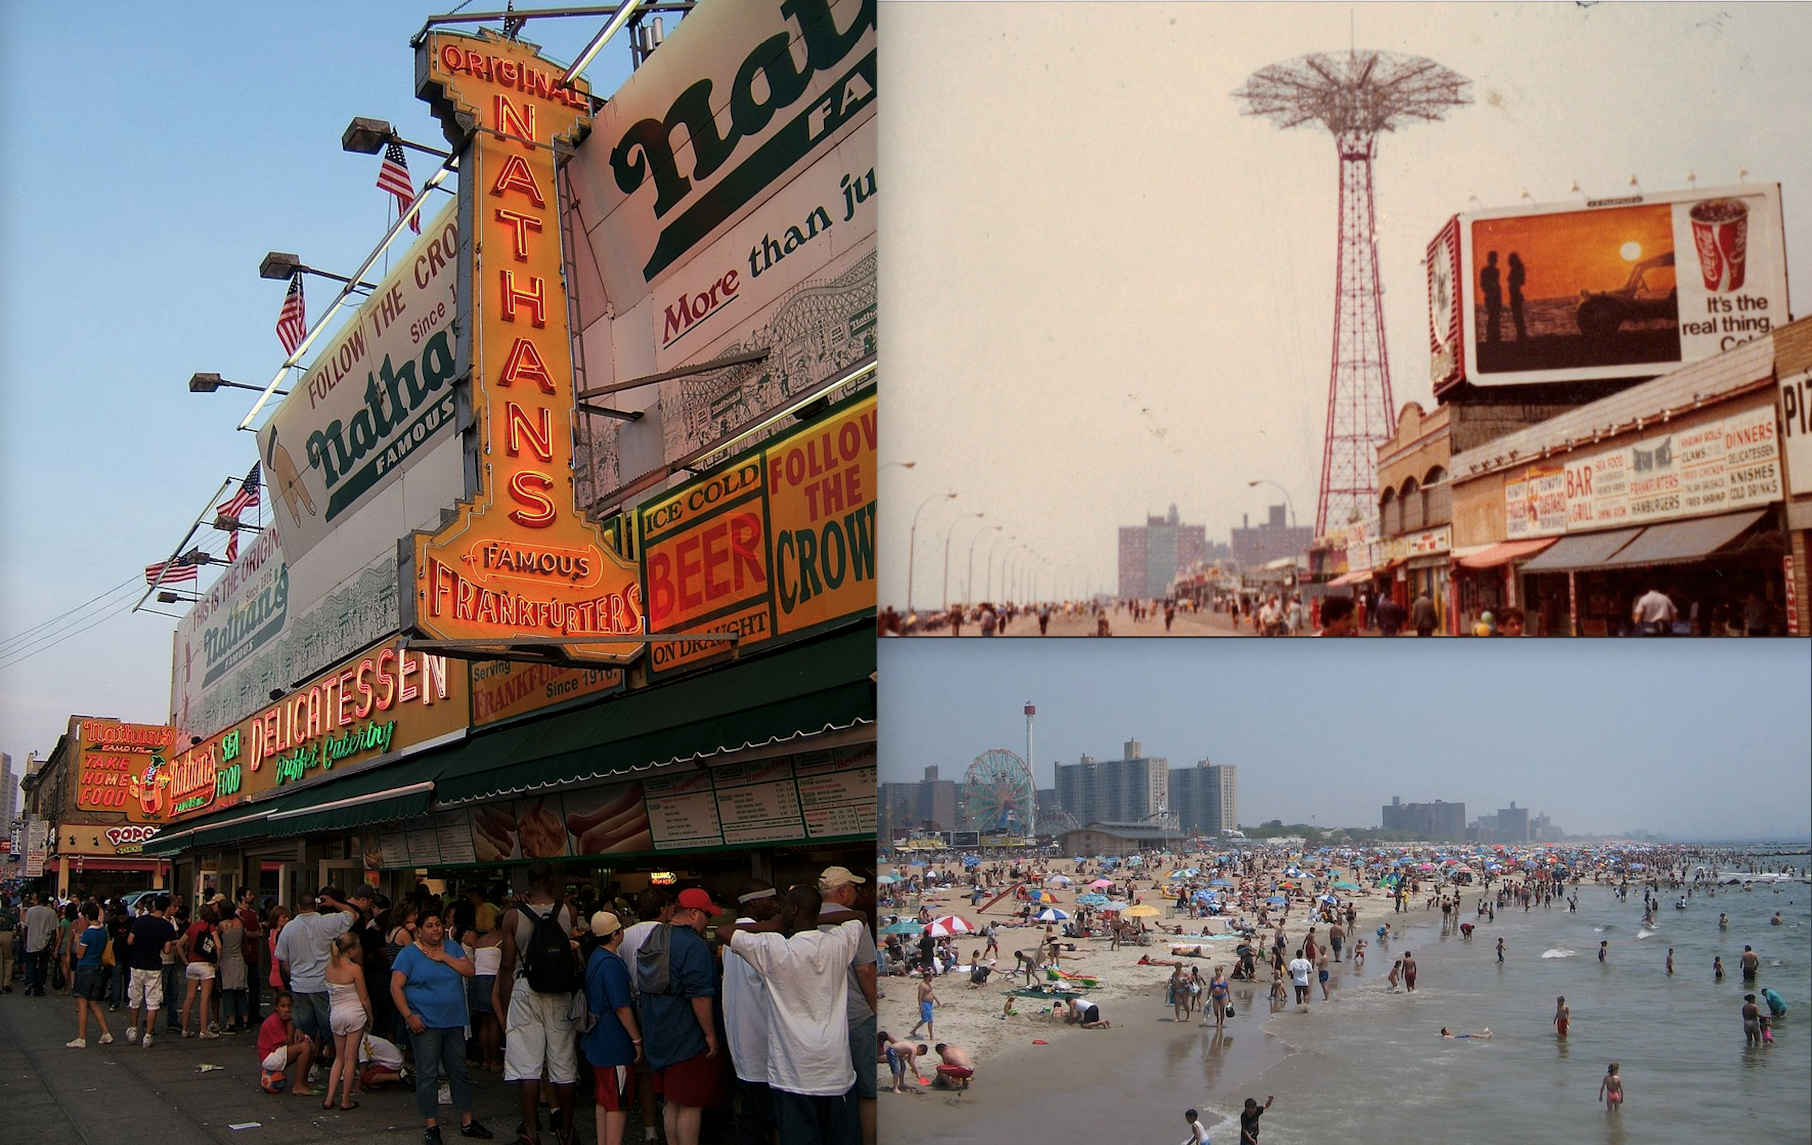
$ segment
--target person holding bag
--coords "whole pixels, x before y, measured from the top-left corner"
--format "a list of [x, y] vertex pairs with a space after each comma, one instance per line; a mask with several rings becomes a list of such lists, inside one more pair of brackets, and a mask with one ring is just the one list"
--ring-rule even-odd
[[218, 1026], [209, 1023], [210, 1006], [217, 973], [219, 940], [215, 925], [218, 916], [214, 905], [203, 906], [199, 918], [188, 927], [179, 943], [179, 954], [185, 961], [185, 976], [187, 983], [180, 1021], [183, 1039], [197, 1037], [189, 1028], [189, 1016], [198, 992], [200, 996], [199, 1035], [203, 1040], [220, 1037]]
[[111, 943], [107, 929], [99, 923], [99, 906], [91, 902], [81, 908], [86, 924], [78, 931], [72, 927], [72, 955], [74, 960], [72, 992], [77, 1001], [77, 1038], [65, 1044], [68, 1048], [83, 1049], [87, 1047], [86, 1033], [90, 1012], [101, 1027], [100, 1044], [112, 1044], [113, 1038], [107, 1024], [104, 1002], [107, 994], [107, 970], [103, 969], [104, 961], [111, 958]]

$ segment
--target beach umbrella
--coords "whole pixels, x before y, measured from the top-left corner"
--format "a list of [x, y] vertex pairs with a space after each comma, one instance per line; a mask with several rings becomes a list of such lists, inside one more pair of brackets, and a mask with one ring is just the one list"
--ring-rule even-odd
[[1069, 877], [1061, 874], [1053, 874], [1045, 880], [1048, 884], [1059, 885], [1067, 885], [1072, 881]]
[[943, 937], [961, 934], [973, 933], [975, 929], [967, 920], [955, 915], [949, 915], [936, 917], [922, 929], [933, 937]]
[[1041, 890], [1030, 896], [1032, 901], [1042, 903], [1055, 903], [1057, 900], [1055, 895], [1048, 891]]
[[1182, 870], [1175, 870], [1167, 877], [1172, 880], [1179, 880], [1189, 877], [1190, 872]]
[[898, 883], [900, 879], [892, 875], [885, 874], [877, 876], [876, 880], [877, 885], [890, 885]]
[[1098, 893], [1080, 895], [1077, 901], [1079, 905], [1099, 907], [1107, 905], [1110, 901], [1106, 896]]
[[1124, 913], [1131, 917], [1156, 917], [1161, 913], [1157, 908], [1146, 904], [1139, 904], [1128, 908]]
[[1063, 921], [1070, 919], [1070, 914], [1055, 907], [1049, 907], [1033, 916], [1036, 920], [1048, 922]]
[[1232, 887], [1235, 885], [1232, 881], [1225, 879], [1215, 879], [1210, 881], [1210, 886], [1219, 886]]
[[1274, 905], [1279, 905], [1287, 903], [1287, 899], [1282, 896], [1270, 896], [1265, 900], [1267, 904]]
[[1112, 881], [1104, 879], [1098, 879], [1087, 884], [1090, 888], [1099, 889], [1112, 887], [1114, 885]]
[[1207, 902], [1211, 903], [1217, 900], [1214, 892], [1206, 889], [1195, 891], [1194, 900], [1200, 902]]
[[1321, 898], [1322, 903], [1335, 904], [1339, 903], [1337, 897], [1331, 894], [1324, 894]]
[[1341, 880], [1336, 882], [1332, 885], [1337, 889], [1348, 890], [1357, 890], [1362, 889], [1357, 885], [1348, 881]]
[[1123, 912], [1127, 910], [1130, 904], [1128, 902], [1120, 900], [1111, 900], [1103, 905], [1103, 909], [1110, 912]]
[[915, 921], [907, 920], [900, 920], [881, 929], [880, 933], [884, 935], [899, 934], [917, 934], [923, 930], [923, 926]]
[[976, 867], [980, 865], [980, 861], [977, 856], [969, 855], [963, 856], [963, 863], [965, 867], [972, 868]]

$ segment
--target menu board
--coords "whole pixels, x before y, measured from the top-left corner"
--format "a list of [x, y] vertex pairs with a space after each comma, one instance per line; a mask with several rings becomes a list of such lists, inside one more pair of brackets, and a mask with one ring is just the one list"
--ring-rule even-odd
[[845, 757], [835, 752], [823, 752], [796, 759], [793, 767], [807, 833], [812, 839], [875, 833], [877, 826], [877, 802], [875, 797], [877, 774], [874, 750], [870, 749], [853, 758]]
[[414, 867], [439, 865], [440, 857], [437, 835], [432, 825], [424, 821], [412, 826], [405, 831], [406, 852], [409, 864]]
[[431, 817], [439, 853], [439, 862], [444, 865], [469, 865], [476, 862], [473, 834], [469, 817], [464, 811], [449, 811], [435, 814]]
[[664, 851], [723, 846], [720, 823], [710, 772], [699, 771], [643, 781], [648, 819], [654, 849]]

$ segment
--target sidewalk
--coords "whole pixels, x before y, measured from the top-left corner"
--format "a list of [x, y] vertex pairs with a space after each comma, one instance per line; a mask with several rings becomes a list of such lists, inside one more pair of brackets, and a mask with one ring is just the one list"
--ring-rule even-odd
[[[249, 1145], [292, 1145], [420, 1142], [422, 1130], [411, 1087], [390, 1086], [360, 1094], [360, 1109], [348, 1112], [323, 1112], [319, 1099], [265, 1094], [259, 1088], [255, 1033], [204, 1041], [158, 1031], [150, 1049], [126, 1043], [127, 1010], [107, 1014], [116, 1041], [103, 1047], [92, 1020], [85, 1051], [64, 1047], [75, 1034], [75, 1000], [53, 993], [41, 998], [0, 994], [0, 1138], [12, 1145], [173, 1145], [202, 1141]], [[515, 1091], [496, 1074], [472, 1068], [474, 1116], [495, 1133], [497, 1145], [511, 1143], [520, 1117]], [[578, 1141], [596, 1139], [589, 1078], [581, 1079], [574, 1122]], [[449, 1105], [440, 1115], [447, 1143], [464, 1142], [456, 1131], [458, 1119]], [[633, 1116], [625, 1141], [641, 1141], [639, 1121]], [[544, 1129], [541, 1140], [552, 1144], [555, 1134]], [[203, 1072], [203, 1063], [224, 1067]], [[256, 1127], [231, 1129], [255, 1121]]]

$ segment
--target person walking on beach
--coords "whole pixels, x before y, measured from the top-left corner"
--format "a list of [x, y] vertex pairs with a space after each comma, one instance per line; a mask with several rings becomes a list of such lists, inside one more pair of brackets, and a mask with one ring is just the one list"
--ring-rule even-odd
[[109, 941], [107, 930], [100, 922], [100, 909], [97, 903], [90, 902], [82, 905], [80, 912], [85, 921], [82, 930], [73, 931], [72, 948], [74, 960], [72, 991], [77, 1005], [77, 1036], [65, 1046], [84, 1050], [87, 1046], [86, 1034], [90, 1013], [101, 1028], [100, 1045], [111, 1044], [114, 1040], [108, 1027], [103, 1004], [106, 995], [107, 983], [101, 962], [104, 951]]
[[1330, 983], [1329, 952], [1324, 948], [1320, 953], [1317, 962], [1318, 979], [1323, 995], [1324, 1002], [1330, 999]]
[[1671, 977], [1674, 973], [1674, 949], [1669, 947], [1666, 958], [1666, 974]]
[[1262, 1106], [1253, 1098], [1246, 1098], [1240, 1117], [1240, 1145], [1257, 1145], [1261, 1117], [1271, 1106], [1274, 1100], [1274, 1095], [1268, 1095]]
[[918, 998], [920, 1017], [906, 1037], [910, 1038], [915, 1037], [920, 1026], [925, 1026], [929, 1037], [935, 1037], [933, 1014], [935, 1006], [941, 1004], [934, 991], [929, 970], [927, 970], [918, 987]]
[[1600, 946], [1597, 955], [1597, 961], [1601, 964], [1605, 963], [1607, 959], [1608, 949], [1608, 940], [1601, 940]]
[[1329, 941], [1332, 948], [1333, 961], [1338, 962], [1342, 961], [1342, 952], [1346, 931], [1337, 917], [1330, 927], [1329, 936]]
[[1403, 962], [1404, 983], [1407, 992], [1414, 992], [1416, 988], [1417, 974], [1417, 967], [1411, 952], [1405, 951]]
[[1504, 956], [1506, 947], [1504, 939], [1500, 937], [1496, 943], [1496, 960], [1500, 965], [1506, 961]]
[[1314, 964], [1305, 958], [1302, 950], [1298, 948], [1294, 958], [1288, 965], [1297, 1004], [1306, 1006], [1309, 1002], [1310, 975], [1314, 970]]
[[1568, 1035], [1570, 1024], [1570, 1007], [1566, 1004], [1564, 996], [1558, 996], [1557, 1001], [1557, 1008], [1553, 1019], [1553, 1023], [1557, 1030], [1558, 1038], [1565, 1039]]
[[1605, 1078], [1601, 1082], [1599, 1098], [1606, 1102], [1607, 1113], [1616, 1112], [1621, 1108], [1624, 1098], [1623, 1083], [1619, 1073], [1619, 1064], [1613, 1061], [1609, 1064]]
[[1398, 986], [1402, 969], [1402, 959], [1396, 959], [1387, 977], [1387, 982], [1393, 992]]
[[1213, 1012], [1214, 1022], [1217, 1028], [1224, 1027], [1227, 1006], [1230, 998], [1230, 987], [1222, 968], [1217, 966], [1214, 971], [1212, 980], [1208, 986], [1209, 1005]]

